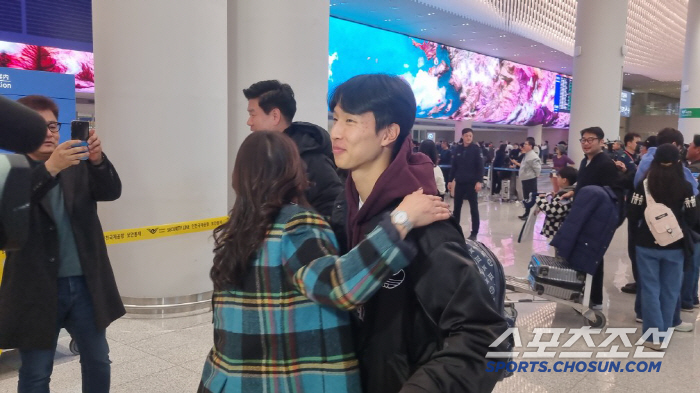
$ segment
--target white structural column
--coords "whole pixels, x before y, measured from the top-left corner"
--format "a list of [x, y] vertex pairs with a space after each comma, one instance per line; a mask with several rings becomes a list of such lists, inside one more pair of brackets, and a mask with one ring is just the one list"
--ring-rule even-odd
[[685, 52], [680, 104], [681, 110], [679, 121], [679, 129], [684, 135], [685, 143], [690, 143], [695, 134], [700, 134], [700, 72], [700, 30], [700, 0], [688, 0], [688, 11], [686, 29]]
[[[195, 1], [189, 0], [95, 0], [93, 5], [94, 46], [96, 81], [96, 128], [102, 138], [105, 152], [114, 164], [124, 186], [120, 200], [100, 204], [100, 215], [105, 231], [138, 228], [225, 216], [228, 210], [227, 197], [230, 174], [228, 168], [226, 100], [226, 0]], [[212, 261], [211, 229], [203, 232], [111, 245], [108, 249], [121, 294], [127, 304], [145, 304], [160, 299], [167, 303], [183, 303], [182, 296], [205, 294], [213, 288], [208, 276]], [[262, 42], [249, 44], [262, 46]]]
[[541, 145], [544, 141], [542, 139], [542, 125], [535, 125], [537, 126], [532, 126], [528, 127], [527, 134], [528, 137], [532, 137], [534, 138], [537, 145]]
[[[228, 0], [228, 90], [229, 174], [233, 168], [238, 148], [250, 131], [247, 126], [247, 102], [241, 91], [253, 83], [263, 80], [276, 79], [291, 85], [297, 102], [297, 112], [294, 120], [310, 122], [325, 128], [328, 123], [327, 97], [328, 93], [328, 45], [330, 4], [328, 0], [298, 0], [290, 1], [268, 0]], [[236, 198], [229, 186], [229, 201], [231, 205]]]
[[622, 70], [624, 59], [627, 12], [628, 0], [607, 1], [599, 0], [585, 0], [577, 2], [574, 63], [573, 68], [573, 82], [571, 118], [569, 137], [569, 155], [576, 163], [584, 157], [579, 141], [581, 130], [588, 127], [597, 126], [601, 127], [608, 138], [617, 138], [619, 132], [620, 112], [620, 97], [622, 85]]
[[460, 120], [455, 122], [455, 134], [454, 138], [455, 141], [459, 141], [462, 137], [462, 130], [465, 128], [472, 128], [473, 123], [473, 119], [466, 119], [464, 120]]

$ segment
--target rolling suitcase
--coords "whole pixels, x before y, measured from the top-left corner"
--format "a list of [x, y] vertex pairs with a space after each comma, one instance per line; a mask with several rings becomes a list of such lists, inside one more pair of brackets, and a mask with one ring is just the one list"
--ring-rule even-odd
[[501, 193], [500, 195], [501, 199], [506, 200], [510, 200], [510, 180], [502, 180], [501, 185]]
[[533, 290], [539, 293], [554, 296], [561, 299], [580, 302], [582, 298], [586, 278], [585, 274], [574, 270], [569, 267], [565, 260], [561, 258], [538, 254], [532, 256], [529, 266], [529, 274], [528, 279]]

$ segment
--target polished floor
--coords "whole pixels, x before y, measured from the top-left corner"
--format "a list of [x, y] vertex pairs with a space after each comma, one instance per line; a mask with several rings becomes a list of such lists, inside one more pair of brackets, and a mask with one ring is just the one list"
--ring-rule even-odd
[[[158, 393], [195, 392], [198, 384], [202, 366], [212, 342], [211, 313], [168, 319], [141, 319], [125, 317], [115, 322], [107, 331], [111, 351], [112, 367], [112, 393], [138, 392]], [[700, 392], [700, 380], [696, 374], [700, 368], [700, 339], [696, 339], [696, 332], [677, 333], [673, 337], [663, 357], [660, 372], [569, 372], [565, 373], [521, 372], [499, 383], [494, 391], [499, 393], [522, 392], [532, 393], [557, 392]], [[479, 239], [494, 251], [504, 266], [508, 275], [525, 276], [531, 253], [551, 253], [546, 239], [536, 233], [535, 237], [518, 244], [517, 235], [523, 223], [516, 217], [523, 213], [519, 203], [492, 201], [484, 196], [480, 199], [481, 225]], [[626, 232], [623, 227], [616, 235], [605, 259], [605, 302], [603, 312], [607, 315], [608, 327], [640, 328], [632, 311], [634, 296], [620, 292], [620, 288], [631, 279], [631, 272], [626, 253]], [[517, 303], [519, 329], [523, 347], [534, 337], [533, 328], [579, 328], [586, 326], [582, 317], [569, 307], [549, 302]], [[79, 358], [70, 354], [67, 337], [62, 337], [59, 342], [51, 387], [53, 393], [81, 392]], [[16, 392], [18, 360], [17, 352], [0, 355], [0, 392]], [[563, 351], [586, 351], [583, 341], [579, 340], [570, 348], [550, 349], [559, 355]], [[467, 232], [470, 227], [469, 210], [465, 205], [462, 223]], [[684, 321], [695, 322], [699, 312], [682, 314]], [[510, 293], [511, 300], [532, 300], [531, 296]], [[515, 359], [521, 361], [548, 360], [550, 365], [559, 359], [522, 359]], [[593, 336], [594, 342], [599, 346], [606, 336]], [[619, 345], [619, 351], [624, 351], [623, 341], [617, 339], [611, 345]], [[641, 334], [633, 332], [630, 336], [633, 344]], [[546, 189], [548, 180], [543, 178], [539, 189]], [[624, 364], [635, 359], [630, 356], [619, 360]], [[560, 341], [562, 345], [570, 336], [567, 332]], [[525, 348], [520, 351], [532, 352], [537, 348]], [[604, 349], [594, 349], [594, 357]], [[535, 234], [541, 226], [541, 221], [536, 225]], [[565, 361], [578, 361], [583, 359], [561, 359]], [[608, 345], [605, 350], [609, 351], [613, 348]], [[544, 342], [552, 335], [545, 335]]]

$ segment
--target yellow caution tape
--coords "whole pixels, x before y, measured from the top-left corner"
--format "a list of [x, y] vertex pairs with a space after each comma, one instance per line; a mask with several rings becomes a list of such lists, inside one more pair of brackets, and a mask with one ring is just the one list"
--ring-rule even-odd
[[206, 231], [211, 231], [228, 220], [227, 216], [223, 217], [169, 224], [157, 225], [147, 227], [105, 232], [104, 235], [107, 245], [120, 244], [136, 241], [147, 240], [176, 235]]
[[[223, 217], [169, 224], [158, 225], [140, 228], [111, 231], [104, 233], [105, 240], [107, 245], [119, 244], [137, 241], [155, 239], [170, 236], [207, 231], [214, 229], [228, 220], [228, 216]], [[5, 253], [0, 250], [0, 284], [2, 280], [5, 257]]]

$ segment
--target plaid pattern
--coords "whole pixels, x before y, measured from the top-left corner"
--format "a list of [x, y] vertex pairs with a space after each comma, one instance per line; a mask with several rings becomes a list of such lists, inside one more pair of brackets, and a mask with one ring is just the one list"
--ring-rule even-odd
[[550, 202], [545, 198], [541, 197], [537, 197], [536, 204], [539, 209], [544, 212], [546, 216], [544, 222], [541, 234], [549, 238], [553, 238], [571, 209], [571, 203], [562, 203], [561, 197], [557, 196]]
[[337, 257], [337, 242], [329, 225], [322, 217], [295, 205], [284, 207], [266, 238], [241, 288], [215, 292], [212, 299], [214, 312], [214, 347], [206, 360], [199, 392], [281, 393], [286, 392], [312, 393], [361, 392], [358, 364], [354, 351], [350, 321], [349, 310], [368, 300], [381, 286], [385, 278], [406, 266], [416, 252], [398, 238], [387, 217], [365, 240], [343, 257]]

